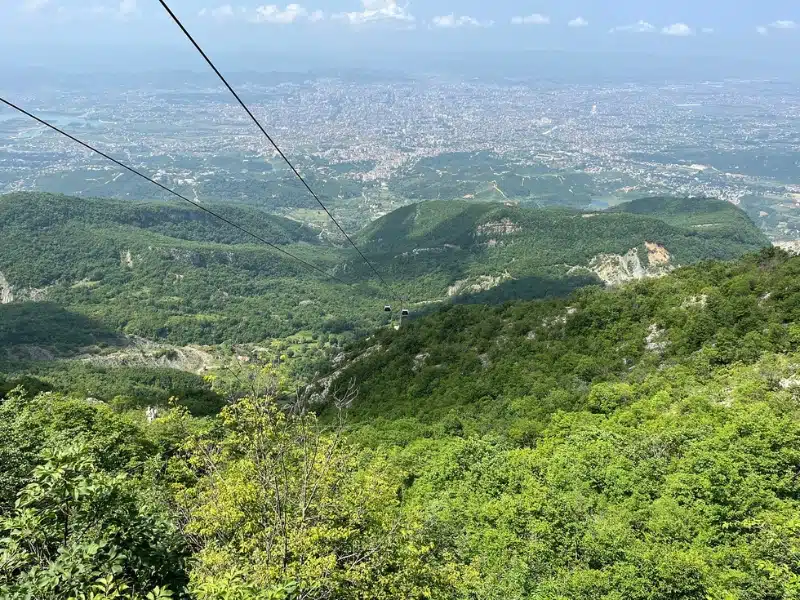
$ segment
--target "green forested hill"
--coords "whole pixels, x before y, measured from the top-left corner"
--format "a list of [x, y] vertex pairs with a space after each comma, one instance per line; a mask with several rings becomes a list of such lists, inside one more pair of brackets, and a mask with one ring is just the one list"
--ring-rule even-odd
[[[389, 322], [381, 307], [388, 302], [397, 306], [397, 295], [408, 296], [411, 309], [456, 296], [458, 301], [489, 301], [562, 295], [598, 279], [586, 271], [569, 274], [570, 267], [582, 267], [600, 253], [623, 254], [648, 242], [664, 245], [675, 264], [688, 264], [708, 258], [730, 259], [769, 243], [741, 211], [727, 203], [697, 199], [682, 203], [665, 199], [646, 201], [650, 209], [588, 215], [559, 209], [532, 209], [466, 202], [428, 202], [399, 209], [374, 223], [356, 237], [368, 257], [394, 286], [390, 298], [352, 249], [321, 241], [312, 228], [247, 207], [213, 206], [215, 210], [347, 282], [347, 286], [327, 280], [199, 211], [168, 203], [134, 202], [19, 193], [0, 198], [0, 270], [15, 300], [45, 299], [108, 330], [178, 343], [256, 342], [305, 330], [329, 334], [364, 332]], [[4, 327], [4, 343], [25, 343], [26, 329], [17, 321]]]
[[[307, 271], [301, 264], [253, 240], [204, 213], [180, 205], [96, 199], [85, 200], [42, 194], [14, 194], [0, 198], [0, 270], [18, 302], [43, 297], [64, 309], [78, 313], [112, 331], [177, 342], [218, 343], [225, 341], [256, 341], [290, 334], [314, 324], [318, 329], [347, 313], [339, 286]], [[292, 248], [292, 252], [333, 273], [340, 261], [334, 248], [319, 246], [318, 234], [300, 224], [253, 209], [213, 207], [227, 217], [275, 243]], [[3, 343], [25, 343], [26, 328], [9, 325], [7, 313], [5, 332], [16, 332], [16, 337], [3, 339]], [[360, 287], [359, 298], [372, 298], [372, 289], [369, 285]]]
[[685, 263], [697, 259], [696, 252], [719, 252], [721, 258], [735, 254], [742, 244], [748, 248], [768, 245], [766, 238], [750, 220], [744, 212], [726, 201], [700, 198], [647, 198], [620, 205], [612, 210], [596, 213], [585, 213], [562, 209], [538, 209], [492, 203], [479, 203], [464, 201], [429, 201], [400, 208], [371, 224], [359, 234], [359, 240], [372, 251], [389, 252], [405, 252], [448, 244], [474, 250], [484, 247], [490, 238], [547, 251], [541, 262], [552, 260], [552, 252], [557, 251], [573, 259], [582, 251], [588, 258], [597, 253], [594, 249], [599, 246], [606, 252], [624, 252], [640, 242], [636, 236], [646, 235], [651, 242], [674, 246]]
[[653, 198], [634, 202], [613, 212], [587, 213], [561, 209], [539, 209], [460, 201], [431, 201], [403, 207], [376, 221], [359, 234], [359, 239], [370, 252], [378, 256], [395, 257], [409, 252], [418, 268], [432, 268], [434, 263], [459, 263], [464, 273], [478, 273], [487, 267], [516, 269], [520, 276], [533, 270], [558, 265], [583, 265], [596, 255], [603, 253], [623, 254], [647, 241], [665, 246], [678, 264], [687, 264], [708, 258], [729, 259], [770, 244], [767, 239], [742, 211], [729, 203], [718, 200]]
[[[213, 216], [178, 201], [163, 202], [118, 200], [99, 198], [77, 198], [54, 194], [20, 192], [0, 196], [0, 219], [4, 227], [34, 230], [46, 230], [67, 223], [78, 223], [95, 228], [115, 226], [152, 232], [185, 240], [231, 244], [253, 243], [252, 238], [222, 223]], [[242, 208], [234, 204], [217, 203], [204, 206], [275, 243], [282, 244], [298, 242], [319, 243], [317, 232], [294, 221], [257, 210]]]
[[609, 212], [621, 212], [657, 218], [675, 226], [691, 228], [720, 237], [724, 232], [735, 237], [743, 236], [737, 239], [748, 239], [752, 232], [753, 225], [745, 212], [727, 201], [714, 199], [703, 199], [699, 203], [697, 198], [674, 198], [653, 197], [639, 199], [624, 203], [609, 210]]
[[331, 364], [336, 373], [325, 395], [312, 396], [289, 385], [278, 366], [242, 371], [246, 396], [234, 395], [218, 417], [194, 418], [175, 406], [145, 413], [142, 405], [86, 399], [84, 391], [39, 394], [0, 389], [0, 596], [14, 600], [45, 598], [236, 600], [323, 598], [353, 600], [394, 598], [556, 600], [779, 600], [800, 596], [800, 326], [800, 259], [772, 248], [731, 262], [708, 261], [653, 280], [635, 282], [615, 289], [586, 288], [567, 298], [489, 306], [451, 306], [356, 344]]
[[[645, 372], [662, 362], [689, 360], [708, 369], [742, 360], [750, 363], [766, 351], [800, 351], [800, 330], [794, 322], [800, 317], [800, 259], [790, 259], [779, 250], [770, 249], [736, 262], [705, 262], [679, 270], [666, 277], [642, 281], [609, 291], [594, 287], [580, 290], [568, 299], [510, 303], [500, 306], [449, 306], [406, 324], [399, 332], [387, 330], [359, 343], [352, 351], [352, 361], [338, 371], [333, 391], [354, 379], [361, 383], [359, 400], [351, 413], [368, 425], [376, 419], [397, 420], [412, 418], [424, 424], [450, 421], [457, 430], [483, 434], [493, 430], [529, 440], [555, 410], [584, 408], [592, 383], [633, 377], [640, 369]], [[506, 429], [509, 419], [515, 422], [513, 433]], [[526, 420], [531, 430], [520, 428]]]

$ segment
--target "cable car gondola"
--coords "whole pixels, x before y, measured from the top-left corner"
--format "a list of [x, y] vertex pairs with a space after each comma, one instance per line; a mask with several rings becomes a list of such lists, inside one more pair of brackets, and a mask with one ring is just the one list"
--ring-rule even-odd
[[387, 312], [391, 312], [391, 306], [387, 305], [384, 307], [384, 311]]

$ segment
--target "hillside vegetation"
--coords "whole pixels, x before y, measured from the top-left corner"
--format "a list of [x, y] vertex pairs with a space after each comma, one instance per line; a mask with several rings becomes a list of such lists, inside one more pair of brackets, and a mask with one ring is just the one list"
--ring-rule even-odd
[[[515, 421], [513, 435], [520, 441], [532, 440], [554, 410], [585, 407], [591, 386], [598, 381], [623, 380], [661, 365], [690, 360], [695, 366], [709, 370], [738, 361], [753, 362], [764, 352], [800, 351], [800, 330], [794, 321], [800, 317], [799, 259], [790, 259], [780, 250], [770, 249], [734, 262], [705, 262], [678, 270], [666, 277], [644, 280], [616, 289], [584, 288], [568, 298], [539, 302], [512, 302], [499, 306], [473, 305], [448, 306], [404, 325], [400, 332], [385, 330], [355, 344], [340, 360], [330, 390], [345, 388], [353, 378], [360, 383], [360, 397], [350, 415], [368, 428], [378, 419], [408, 427], [411, 419], [424, 429], [429, 423], [449, 421], [456, 430], [476, 434], [501, 431], [509, 435], [508, 422]], [[527, 412], [525, 422], [518, 419], [520, 412]]]
[[478, 254], [478, 260], [503, 262], [524, 261], [526, 265], [542, 266], [564, 264], [581, 265], [599, 253], [624, 253], [646, 241], [666, 246], [681, 265], [712, 258], [728, 259], [769, 244], [767, 239], [743, 212], [728, 202], [706, 199], [648, 198], [634, 201], [607, 212], [584, 213], [562, 209], [536, 209], [492, 203], [478, 203], [462, 201], [430, 201], [403, 207], [374, 222], [358, 235], [369, 251], [379, 253], [396, 253], [441, 250], [447, 245]]
[[14, 600], [26, 598], [192, 598], [197, 600], [342, 599], [386, 598], [584, 600], [773, 600], [800, 596], [800, 479], [796, 470], [800, 460], [800, 260], [772, 248], [731, 262], [707, 261], [663, 276], [610, 289], [585, 288], [566, 298], [488, 306], [450, 305], [395, 330], [380, 330], [332, 361], [330, 377], [310, 390], [296, 390], [279, 366], [242, 371], [244, 394], [234, 394], [213, 380], [213, 391], [228, 401], [218, 416], [195, 418], [177, 406], [152, 410], [86, 399], [81, 392], [70, 394], [6, 391], [0, 412], [0, 596]]
[[[449, 300], [489, 302], [563, 295], [576, 288], [600, 281], [586, 266], [596, 255], [639, 252], [646, 265], [645, 242], [665, 247], [674, 266], [711, 258], [730, 259], [769, 243], [741, 211], [727, 203], [698, 199], [683, 202], [691, 218], [674, 201], [655, 199], [632, 204], [630, 211], [589, 215], [556, 209], [530, 209], [459, 201], [429, 202], [402, 208], [376, 221], [356, 237], [367, 255], [394, 288], [387, 294], [351, 247], [320, 239], [315, 231], [299, 223], [246, 207], [212, 206], [217, 211], [346, 282], [342, 285], [310, 271], [295, 261], [196, 210], [168, 203], [119, 201], [21, 193], [0, 197], [0, 295], [4, 302], [47, 301], [65, 311], [66, 336], [54, 331], [54, 339], [91, 337], [99, 330], [180, 344], [252, 343], [306, 331], [349, 338], [389, 323], [382, 306], [389, 302], [399, 311], [397, 296], [408, 296], [411, 309]], [[2, 308], [6, 325], [0, 332], [0, 345], [42, 343], [28, 320], [19, 323], [19, 310]]]
[[[0, 198], [0, 230], [5, 242], [0, 248], [0, 268], [8, 295], [18, 301], [46, 299], [111, 331], [180, 343], [212, 343], [261, 340], [288, 335], [314, 324], [317, 329], [337, 329], [349, 305], [341, 299], [343, 287], [312, 273], [297, 262], [253, 240], [204, 213], [169, 204], [74, 199], [42, 194], [16, 194]], [[252, 209], [213, 207], [231, 219], [333, 273], [337, 268], [338, 254], [320, 246], [316, 233], [299, 224]], [[359, 299], [379, 304], [375, 289], [368, 284], [357, 286]], [[28, 332], [17, 326], [18, 337], [2, 340], [5, 344], [24, 343]]]

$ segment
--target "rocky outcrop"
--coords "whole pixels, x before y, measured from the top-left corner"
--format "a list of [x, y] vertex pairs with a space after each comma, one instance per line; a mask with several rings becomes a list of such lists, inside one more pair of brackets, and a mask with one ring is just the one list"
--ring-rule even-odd
[[775, 246], [782, 249], [790, 254], [794, 256], [800, 255], [800, 241], [784, 241], [774, 243], [774, 247]]
[[465, 293], [477, 293], [489, 290], [512, 278], [508, 271], [496, 276], [487, 275], [479, 276], [474, 279], [467, 279], [456, 281], [453, 285], [448, 287], [448, 297], [453, 297]]
[[310, 395], [309, 400], [312, 405], [321, 405], [327, 402], [331, 397], [331, 393], [333, 385], [348, 366], [355, 364], [360, 361], [383, 349], [381, 345], [378, 344], [369, 348], [361, 354], [354, 356], [348, 361], [348, 356], [343, 353], [334, 358], [333, 362], [335, 366], [339, 366], [339, 368], [326, 377], [320, 379], [314, 384], [312, 393]]
[[189, 346], [180, 347], [157, 343], [143, 338], [132, 337], [127, 339], [126, 346], [116, 351], [105, 354], [95, 354], [87, 353], [76, 357], [80, 361], [108, 367], [128, 366], [151, 367], [162, 367], [201, 374], [212, 368], [216, 363], [215, 358], [209, 353], [201, 349]]
[[663, 353], [669, 345], [669, 341], [666, 336], [666, 330], [660, 327], [656, 324], [651, 324], [648, 330], [648, 334], [645, 338], [645, 348], [649, 351], [659, 353]]
[[706, 308], [708, 298], [707, 294], [700, 294], [698, 295], [693, 295], [688, 298], [681, 304], [681, 308], [685, 309], [694, 308]]
[[593, 272], [604, 282], [608, 285], [617, 285], [635, 279], [641, 279], [645, 277], [646, 272], [641, 262], [638, 254], [638, 250], [634, 248], [628, 251], [625, 255], [609, 254], [601, 254], [594, 257], [589, 264], [589, 269]]
[[430, 355], [429, 353], [419, 353], [414, 358], [414, 364], [411, 369], [415, 372], [417, 372], [423, 367], [425, 362]]
[[14, 301], [13, 288], [7, 280], [2, 272], [0, 272], [0, 304], [8, 304]]
[[651, 267], [667, 265], [670, 264], [671, 256], [664, 246], [649, 242], [645, 242], [645, 247], [648, 253], [648, 262]]
[[671, 263], [671, 257], [665, 246], [645, 241], [644, 248], [647, 254], [647, 265], [642, 263], [639, 248], [632, 248], [625, 255], [611, 254], [601, 254], [594, 257], [588, 265], [588, 270], [594, 273], [607, 285], [618, 285], [633, 280], [664, 276], [675, 268]]
[[[567, 307], [564, 313], [550, 317], [544, 318], [541, 323], [542, 327], [548, 328], [566, 324], [569, 317], [574, 316], [577, 312], [577, 308], [573, 307]], [[535, 332], [529, 332], [526, 339], [535, 339]]]
[[521, 231], [521, 227], [509, 219], [505, 218], [499, 221], [491, 222], [491, 221], [477, 227], [476, 232], [477, 236], [498, 235], [509, 235]]
[[9, 304], [13, 302], [23, 302], [27, 301], [34, 302], [39, 302], [46, 299], [48, 288], [16, 288], [12, 286], [2, 272], [0, 272], [0, 304]]

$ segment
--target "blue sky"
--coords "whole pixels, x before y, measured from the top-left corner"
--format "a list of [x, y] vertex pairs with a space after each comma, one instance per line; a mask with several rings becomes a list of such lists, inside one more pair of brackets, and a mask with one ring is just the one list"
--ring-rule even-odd
[[[254, 47], [269, 51], [296, 49], [321, 55], [338, 52], [368, 53], [373, 50], [399, 53], [425, 49], [455, 52], [472, 49], [555, 49], [581, 51], [630, 51], [685, 54], [772, 56], [790, 60], [800, 51], [800, 0], [496, 0], [300, 0], [296, 3], [274, 4], [249, 0], [171, 0], [172, 7], [201, 40], [219, 51]], [[157, 0], [1, 0], [0, 5], [0, 39], [7, 45], [92, 47], [122, 45], [146, 48], [183, 43]]]

